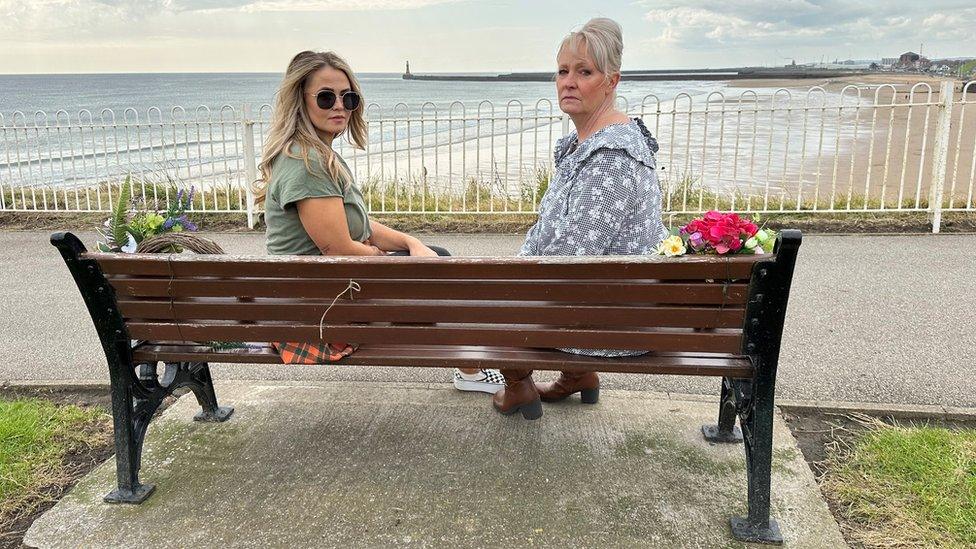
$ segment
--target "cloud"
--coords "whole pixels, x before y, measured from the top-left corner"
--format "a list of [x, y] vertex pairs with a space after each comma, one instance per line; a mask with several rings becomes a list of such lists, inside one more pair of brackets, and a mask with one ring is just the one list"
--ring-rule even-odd
[[685, 7], [651, 10], [645, 15], [645, 19], [661, 29], [659, 38], [664, 42], [693, 49], [718, 45], [744, 46], [751, 44], [794, 39], [801, 37], [817, 37], [827, 32], [822, 28], [809, 28], [797, 27], [784, 20], [767, 20], [728, 13], [722, 13], [708, 9]]
[[[147, 25], [134, 34], [159, 35], [161, 19], [209, 13], [216, 16], [237, 14], [244, 15], [268, 12], [306, 12], [414, 10], [436, 5], [460, 2], [465, 0], [194, 0], [32, 0], [28, 2], [21, 0], [0, 0], [0, 42], [6, 41], [13, 42], [59, 40], [90, 36], [95, 37], [114, 32], [121, 36], [132, 34], [134, 29], [124, 29], [125, 24], [138, 23]], [[184, 19], [182, 26], [193, 25]]]
[[701, 51], [755, 50], [761, 47], [783, 47], [789, 49], [863, 46], [868, 41], [876, 42], [879, 46], [894, 42], [947, 41], [964, 39], [973, 33], [976, 11], [969, 2], [953, 0], [932, 0], [924, 4], [870, 0], [853, 3], [835, 0], [702, 0], [687, 2], [657, 0], [641, 4], [649, 8], [644, 17], [657, 32], [655, 42], [678, 50]]
[[318, 1], [284, 0], [265, 0], [254, 2], [242, 2], [240, 7], [241, 11], [248, 12], [314, 11], [318, 12], [335, 11], [381, 11], [418, 9], [440, 4], [455, 3], [462, 0], [378, 0], [338, 1], [334, 0]]
[[940, 12], [931, 14], [923, 20], [921, 25], [927, 32], [932, 34], [936, 39], [945, 40], [971, 40], [973, 33], [976, 28], [976, 7], [948, 12]]
[[0, 0], [0, 29], [31, 39], [30, 33], [37, 32], [45, 34], [66, 29], [71, 29], [79, 34], [83, 34], [106, 23], [113, 23], [123, 21], [138, 22], [173, 9], [172, 0], [33, 0], [29, 2], [18, 0]]

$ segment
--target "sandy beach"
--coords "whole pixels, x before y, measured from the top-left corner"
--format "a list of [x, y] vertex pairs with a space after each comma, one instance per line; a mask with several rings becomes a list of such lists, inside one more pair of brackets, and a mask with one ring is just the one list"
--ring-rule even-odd
[[[730, 83], [735, 88], [786, 88], [796, 95], [803, 95], [816, 85], [834, 96], [834, 108], [829, 111], [828, 122], [841, 129], [842, 146], [832, 153], [804, 166], [804, 172], [820, 178], [812, 190], [822, 203], [842, 207], [848, 196], [864, 196], [884, 203], [886, 207], [925, 208], [934, 182], [934, 155], [942, 79], [918, 75], [892, 73], [833, 79], [818, 82], [789, 80], [747, 80]], [[952, 111], [943, 199], [956, 208], [974, 207], [974, 154], [976, 150], [976, 115], [972, 106], [955, 104]], [[954, 100], [962, 99], [960, 82], [954, 84]], [[837, 117], [842, 98], [844, 105], [861, 105], [844, 108], [846, 116]], [[968, 102], [972, 103], [976, 98], [969, 94]], [[861, 101], [855, 102], [859, 90]]]

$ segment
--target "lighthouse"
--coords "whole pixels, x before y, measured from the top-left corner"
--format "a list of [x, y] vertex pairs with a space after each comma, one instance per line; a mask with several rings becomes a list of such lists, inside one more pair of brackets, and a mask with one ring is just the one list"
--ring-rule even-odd
[[406, 68], [405, 75], [409, 75], [411, 74], [410, 71], [409, 60], [407, 60], [406, 63]]

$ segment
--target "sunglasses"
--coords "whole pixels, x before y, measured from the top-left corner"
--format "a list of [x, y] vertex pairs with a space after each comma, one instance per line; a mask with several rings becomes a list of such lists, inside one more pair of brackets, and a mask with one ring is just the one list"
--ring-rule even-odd
[[317, 106], [321, 109], [326, 110], [332, 109], [336, 103], [337, 99], [341, 99], [343, 107], [347, 110], [352, 111], [356, 110], [360, 104], [361, 98], [359, 94], [353, 91], [348, 91], [339, 96], [334, 92], [330, 90], [321, 90], [315, 94], [316, 102]]

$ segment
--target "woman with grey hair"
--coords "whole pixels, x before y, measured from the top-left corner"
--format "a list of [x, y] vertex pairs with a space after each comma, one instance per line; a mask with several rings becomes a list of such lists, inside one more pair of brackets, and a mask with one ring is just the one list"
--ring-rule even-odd
[[[558, 49], [556, 85], [560, 109], [572, 119], [576, 130], [559, 140], [555, 149], [555, 167], [547, 191], [540, 204], [538, 221], [529, 231], [519, 253], [523, 256], [561, 255], [631, 255], [652, 253], [667, 233], [661, 219], [661, 191], [655, 172], [657, 143], [639, 118], [631, 119], [615, 108], [615, 92], [619, 81], [623, 45], [620, 25], [610, 19], [595, 18], [565, 38]], [[596, 403], [599, 395], [599, 379], [596, 373], [562, 372], [557, 381], [550, 384], [534, 384], [531, 370], [503, 369], [505, 388], [493, 395], [493, 404], [500, 413], [509, 414], [519, 411], [529, 420], [542, 416], [541, 401], [557, 401], [579, 392], [584, 403]], [[608, 357], [638, 355], [645, 351], [576, 349], [561, 349], [571, 353]]]

